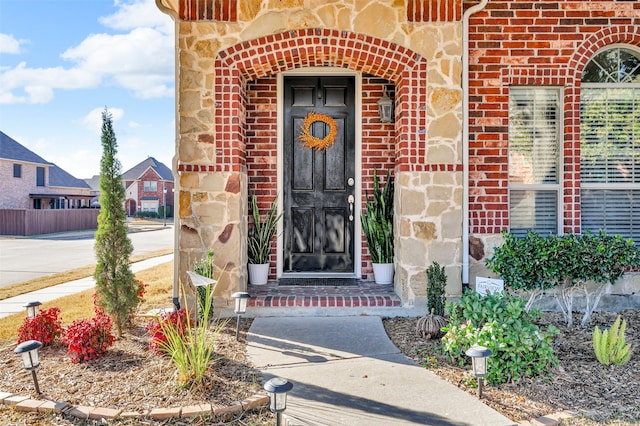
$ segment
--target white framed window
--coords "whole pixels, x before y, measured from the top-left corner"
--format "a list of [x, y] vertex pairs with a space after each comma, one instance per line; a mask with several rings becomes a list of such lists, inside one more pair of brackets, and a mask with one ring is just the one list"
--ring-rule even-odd
[[546, 235], [561, 233], [562, 205], [561, 199], [562, 177], [561, 135], [562, 121], [562, 89], [555, 87], [511, 87], [509, 98], [509, 207], [510, 232], [518, 236], [524, 236], [529, 229]]
[[609, 234], [618, 234], [640, 243], [640, 51], [626, 46], [610, 46], [593, 57], [584, 70], [581, 86], [580, 120], [581, 168], [581, 227], [583, 231], [590, 230], [594, 232], [604, 230]]
[[144, 192], [157, 192], [157, 181], [143, 181], [144, 189], [143, 187]]

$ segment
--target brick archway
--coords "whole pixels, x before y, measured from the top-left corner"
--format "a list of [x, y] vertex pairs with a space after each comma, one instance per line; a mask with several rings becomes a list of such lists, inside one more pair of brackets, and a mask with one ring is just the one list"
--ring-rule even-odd
[[244, 172], [246, 168], [244, 122], [246, 104], [245, 91], [246, 82], [292, 69], [307, 67], [339, 67], [371, 74], [396, 82], [396, 134], [395, 147], [397, 171], [427, 171], [424, 161], [426, 148], [427, 104], [427, 61], [419, 55], [399, 45], [373, 37], [346, 31], [319, 29], [304, 29], [275, 34], [240, 43], [218, 53], [215, 62], [215, 147], [218, 158], [210, 171]]

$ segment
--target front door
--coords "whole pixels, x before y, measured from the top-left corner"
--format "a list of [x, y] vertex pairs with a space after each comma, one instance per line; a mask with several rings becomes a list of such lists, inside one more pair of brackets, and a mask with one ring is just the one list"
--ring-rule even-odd
[[[333, 77], [285, 77], [284, 82], [284, 185], [283, 189], [284, 211], [284, 240], [283, 272], [322, 273], [354, 273], [354, 265], [355, 175], [355, 77]], [[314, 142], [321, 141], [327, 148], [308, 143], [306, 147], [301, 135], [314, 136]], [[312, 117], [326, 117], [314, 121]], [[331, 134], [332, 125], [336, 131]]]

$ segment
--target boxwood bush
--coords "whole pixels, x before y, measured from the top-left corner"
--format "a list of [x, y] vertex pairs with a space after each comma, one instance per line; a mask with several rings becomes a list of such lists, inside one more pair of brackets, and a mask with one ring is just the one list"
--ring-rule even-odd
[[488, 361], [488, 370], [486, 379], [493, 385], [516, 381], [524, 377], [544, 376], [549, 374], [558, 361], [552, 346], [552, 337], [560, 332], [551, 325], [544, 331], [533, 322], [540, 314], [539, 310], [533, 309], [527, 312], [524, 299], [504, 294], [491, 294], [484, 296], [472, 291], [467, 291], [461, 297], [459, 304], [447, 302], [447, 311], [450, 316], [448, 326], [443, 328], [446, 333], [442, 339], [444, 353], [450, 356], [452, 362], [462, 366], [470, 362], [470, 358], [465, 355], [465, 351], [474, 345], [486, 346], [493, 354]]

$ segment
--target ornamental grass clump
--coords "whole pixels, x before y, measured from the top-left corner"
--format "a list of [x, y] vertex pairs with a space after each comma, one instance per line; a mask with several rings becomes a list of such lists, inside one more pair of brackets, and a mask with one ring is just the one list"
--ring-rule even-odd
[[[193, 271], [197, 274], [210, 279], [213, 279], [215, 267], [214, 262], [214, 254], [212, 250], [208, 250], [206, 258], [197, 260], [194, 264]], [[196, 286], [196, 291], [198, 303], [198, 317], [202, 318], [204, 311], [204, 306], [206, 299], [207, 291], [211, 291], [210, 287], [215, 284], [210, 284], [206, 286]], [[209, 306], [211, 316], [213, 315], [214, 309], [213, 305]], [[213, 299], [209, 302], [212, 303]]]
[[593, 344], [596, 357], [601, 364], [608, 366], [612, 364], [617, 365], [625, 364], [630, 360], [631, 354], [631, 344], [627, 344], [625, 340], [626, 322], [624, 319], [620, 324], [621, 317], [619, 315], [610, 329], [605, 329], [601, 331], [597, 325], [593, 333]]
[[195, 321], [193, 316], [189, 309], [185, 310], [184, 315], [178, 315], [185, 320], [175, 321], [159, 321], [161, 334], [165, 337], [157, 340], [157, 351], [168, 355], [178, 370], [178, 387], [198, 386], [202, 385], [213, 355], [215, 338], [225, 326], [227, 322], [218, 322], [210, 329], [210, 318], [213, 294], [212, 286], [207, 286], [202, 315], [199, 321]]
[[541, 315], [538, 309], [533, 309], [528, 313], [525, 308], [525, 303], [521, 298], [500, 294], [491, 294], [484, 296], [472, 291], [467, 291], [461, 297], [459, 304], [447, 303], [447, 310], [450, 314], [448, 326], [442, 328], [446, 333], [442, 340], [444, 353], [450, 357], [453, 363], [463, 366], [470, 361], [464, 351], [475, 345], [483, 346], [491, 350], [493, 354], [488, 360], [487, 381], [493, 385], [509, 382], [514, 382], [522, 378], [549, 375], [558, 362], [552, 346], [552, 337], [560, 332], [551, 325], [545, 331], [532, 322]]

